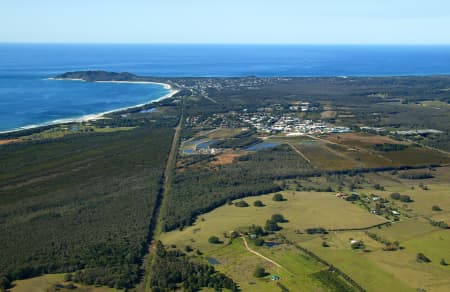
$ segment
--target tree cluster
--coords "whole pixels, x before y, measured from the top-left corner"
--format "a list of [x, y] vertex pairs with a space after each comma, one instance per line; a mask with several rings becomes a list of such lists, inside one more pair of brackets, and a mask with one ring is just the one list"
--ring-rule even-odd
[[156, 251], [150, 265], [150, 281], [149, 285], [152, 291], [173, 291], [178, 287], [182, 287], [184, 291], [199, 291], [203, 288], [211, 288], [217, 291], [222, 291], [222, 289], [228, 289], [232, 291], [239, 291], [239, 287], [230, 278], [223, 274], [216, 271], [213, 266], [195, 262], [189, 259], [185, 254], [178, 250], [169, 250], [164, 247], [161, 242], [157, 242]]

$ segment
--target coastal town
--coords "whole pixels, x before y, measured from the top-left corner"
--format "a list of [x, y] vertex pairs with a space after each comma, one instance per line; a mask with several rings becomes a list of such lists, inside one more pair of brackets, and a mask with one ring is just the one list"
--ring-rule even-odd
[[308, 119], [302, 119], [294, 114], [281, 114], [277, 115], [263, 112], [265, 113], [244, 113], [239, 116], [240, 120], [256, 128], [259, 132], [264, 133], [275, 134], [282, 133], [287, 135], [285, 136], [297, 136], [309, 134], [338, 133], [344, 133], [352, 131], [347, 127], [340, 127], [325, 123], [320, 120], [316, 121]]
[[251, 112], [247, 109], [238, 112], [234, 111], [226, 113], [215, 113], [207, 117], [197, 116], [186, 117], [186, 124], [190, 126], [233, 128], [245, 127], [254, 128], [261, 134], [269, 134], [273, 135], [280, 134], [284, 134], [287, 136], [296, 136], [316, 134], [337, 133], [343, 133], [352, 132], [349, 127], [338, 126], [323, 121], [300, 117], [299, 113], [318, 111], [318, 107], [311, 106], [309, 102], [298, 102], [289, 106], [287, 110], [283, 109], [282, 105], [276, 104], [272, 106], [258, 109], [256, 112]]

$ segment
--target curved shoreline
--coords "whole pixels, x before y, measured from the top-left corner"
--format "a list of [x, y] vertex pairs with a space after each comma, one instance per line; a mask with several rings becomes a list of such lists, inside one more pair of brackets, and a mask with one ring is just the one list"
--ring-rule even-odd
[[[0, 134], [12, 133], [42, 127], [61, 124], [72, 123], [78, 123], [95, 120], [103, 119], [105, 115], [113, 113], [149, 105], [153, 103], [158, 102], [165, 99], [170, 98], [174, 95], [180, 91], [173, 88], [170, 84], [157, 82], [143, 81], [93, 81], [99, 83], [113, 83], [146, 84], [154, 84], [162, 86], [170, 92], [154, 100], [147, 102], [139, 104], [116, 109], [111, 110], [103, 112], [84, 115], [79, 117], [67, 118], [59, 119], [47, 122], [36, 124], [28, 125], [13, 129], [4, 131], [0, 131]], [[80, 81], [87, 82], [86, 80], [80, 79], [51, 78], [46, 78], [49, 80], [72, 81]]]

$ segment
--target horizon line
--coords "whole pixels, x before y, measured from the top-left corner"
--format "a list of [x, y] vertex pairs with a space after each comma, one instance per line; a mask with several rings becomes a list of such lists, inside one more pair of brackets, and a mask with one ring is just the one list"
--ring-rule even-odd
[[222, 42], [9, 42], [0, 41], [0, 45], [174, 45], [193, 45], [191, 46], [201, 45], [242, 46], [316, 46], [450, 46], [450, 43], [350, 43], [292, 43], [246, 43], [232, 42], [228, 43]]

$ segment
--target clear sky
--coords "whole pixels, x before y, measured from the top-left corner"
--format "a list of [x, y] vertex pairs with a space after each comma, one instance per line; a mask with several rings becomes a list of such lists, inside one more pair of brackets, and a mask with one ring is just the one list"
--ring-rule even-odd
[[450, 44], [450, 0], [0, 0], [0, 42], [115, 43], [289, 43], [312, 44]]

